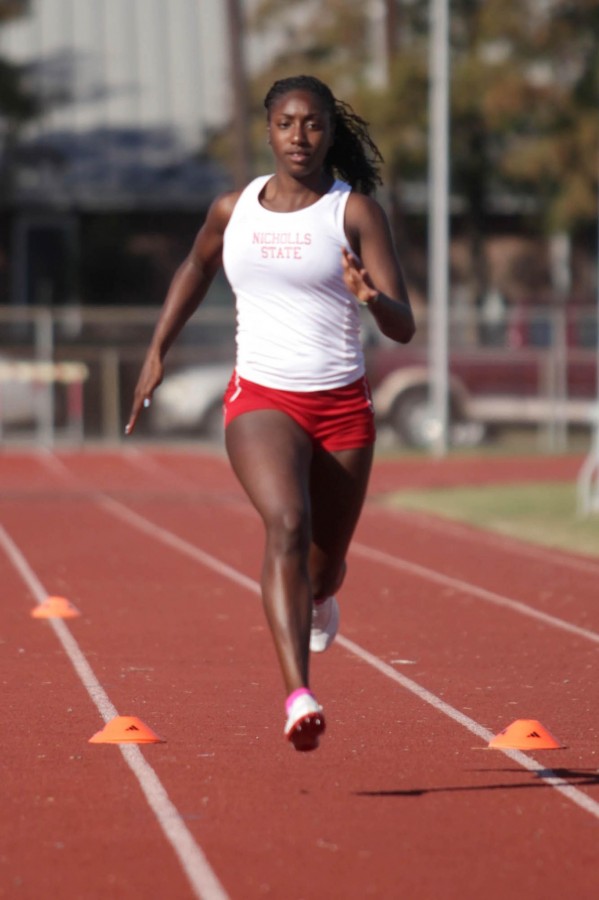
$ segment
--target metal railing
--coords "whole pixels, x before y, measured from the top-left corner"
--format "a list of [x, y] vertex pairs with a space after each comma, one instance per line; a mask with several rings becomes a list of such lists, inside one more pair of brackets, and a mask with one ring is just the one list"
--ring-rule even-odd
[[[155, 307], [74, 307], [0, 308], [0, 437], [4, 443], [19, 441], [47, 444], [88, 440], [121, 441], [137, 377], [159, 312]], [[536, 367], [536, 388], [526, 399], [532, 410], [534, 400], [543, 400], [545, 413], [530, 422], [549, 434], [548, 450], [564, 450], [572, 421], [563, 411], [575, 402], [596, 403], [597, 317], [595, 309], [542, 309], [508, 311], [492, 320], [473, 309], [452, 310], [449, 320], [451, 365], [475, 358], [484, 373], [485, 359], [495, 359], [494, 378], [501, 379], [503, 369], [496, 361], [505, 357], [506, 385], [494, 384], [494, 394], [506, 400], [519, 394], [514, 385], [514, 368], [525, 362]], [[234, 362], [234, 312], [230, 306], [207, 304], [194, 315], [168, 354], [167, 374], [190, 367]], [[419, 314], [417, 339], [407, 348], [396, 346], [397, 367], [414, 352], [421, 351], [426, 365], [427, 328], [426, 315]], [[365, 342], [370, 357], [385, 343], [365, 318]], [[138, 437], [154, 437], [150, 423], [139, 422]]]

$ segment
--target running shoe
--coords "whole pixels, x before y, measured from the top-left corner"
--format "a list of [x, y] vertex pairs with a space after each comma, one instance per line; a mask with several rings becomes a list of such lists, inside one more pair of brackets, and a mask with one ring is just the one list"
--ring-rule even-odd
[[312, 622], [310, 640], [310, 650], [317, 653], [326, 651], [334, 640], [338, 630], [339, 624], [339, 607], [335, 596], [330, 596], [321, 603], [313, 605]]
[[311, 694], [306, 693], [298, 697], [292, 704], [288, 712], [288, 716], [284, 731], [285, 736], [293, 745], [297, 751], [305, 752], [315, 750], [319, 745], [319, 739], [325, 728], [325, 721], [322, 708]]

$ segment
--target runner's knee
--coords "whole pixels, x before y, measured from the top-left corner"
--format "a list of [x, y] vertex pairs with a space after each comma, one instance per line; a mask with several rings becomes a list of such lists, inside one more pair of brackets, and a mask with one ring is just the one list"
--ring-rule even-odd
[[310, 527], [308, 514], [305, 510], [288, 507], [271, 513], [265, 518], [265, 524], [267, 536], [267, 549], [269, 553], [278, 556], [285, 556], [293, 554], [307, 555], [310, 541]]

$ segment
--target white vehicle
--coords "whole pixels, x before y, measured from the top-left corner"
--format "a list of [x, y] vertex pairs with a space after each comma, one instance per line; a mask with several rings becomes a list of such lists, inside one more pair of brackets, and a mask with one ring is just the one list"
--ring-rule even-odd
[[[4, 377], [0, 374], [0, 421], [3, 426], [23, 426], [30, 425], [35, 422], [38, 412], [39, 404], [36, 394], [36, 387], [31, 381], [19, 380], [15, 381], [8, 376]], [[4, 362], [0, 361], [0, 368]]]
[[87, 366], [80, 362], [56, 362], [40, 360], [11, 359], [0, 357], [0, 437], [12, 429], [36, 428], [40, 440], [52, 440], [57, 426], [67, 425], [70, 433], [80, 439], [83, 435], [83, 406], [82, 399], [83, 385], [89, 374]]
[[234, 368], [234, 362], [190, 367], [166, 376], [154, 394], [150, 411], [150, 424], [153, 430], [160, 433], [173, 432], [192, 432], [213, 440], [221, 440], [223, 435], [223, 415], [222, 408], [224, 394]]

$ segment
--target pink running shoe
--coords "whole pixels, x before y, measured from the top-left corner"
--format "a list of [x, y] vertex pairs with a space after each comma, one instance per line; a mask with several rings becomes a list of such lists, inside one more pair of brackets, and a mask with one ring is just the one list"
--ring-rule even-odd
[[326, 651], [334, 640], [338, 630], [339, 624], [339, 607], [335, 596], [331, 596], [322, 602], [313, 605], [312, 622], [310, 640], [310, 650], [317, 653]]
[[315, 750], [319, 745], [319, 737], [326, 729], [322, 708], [311, 694], [306, 693], [301, 695], [293, 702], [289, 711], [284, 733], [287, 738], [293, 745], [297, 751], [305, 752]]

